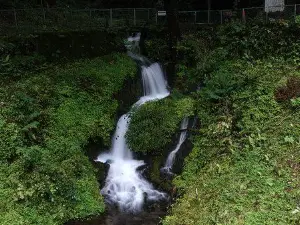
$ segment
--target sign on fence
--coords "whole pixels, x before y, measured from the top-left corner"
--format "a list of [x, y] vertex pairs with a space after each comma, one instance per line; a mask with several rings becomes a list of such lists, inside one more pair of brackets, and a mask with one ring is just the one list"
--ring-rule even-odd
[[166, 11], [157, 11], [157, 15], [160, 16], [166, 16]]
[[265, 12], [274, 12], [283, 11], [285, 6], [285, 4], [284, 0], [265, 0]]
[[[139, 26], [150, 23], [157, 24], [166, 24], [166, 11], [153, 9], [154, 8], [106, 9], [74, 9], [56, 8], [50, 9], [38, 8], [36, 9], [22, 9], [0, 10], [0, 36], [9, 32], [7, 31], [14, 31], [24, 29], [24, 31], [36, 32], [41, 31], [71, 30], [97, 29], [100, 27], [104, 28], [111, 27], [120, 27], [132, 25]], [[255, 19], [259, 19], [267, 22], [271, 19], [285, 19], [294, 21], [296, 16], [300, 14], [300, 5], [284, 5], [284, 0], [265, 0], [265, 7], [247, 8], [232, 10], [213, 10], [191, 11], [178, 11], [179, 23], [208, 24], [220, 24], [232, 21], [234, 18], [246, 22]], [[283, 11], [285, 13], [268, 13], [270, 12]]]

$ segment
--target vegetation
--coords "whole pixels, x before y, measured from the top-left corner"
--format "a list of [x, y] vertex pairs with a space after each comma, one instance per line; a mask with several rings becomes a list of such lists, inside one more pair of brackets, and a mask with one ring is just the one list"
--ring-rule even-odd
[[0, 175], [0, 224], [61, 224], [69, 219], [98, 214], [104, 211], [104, 204], [102, 198], [99, 194], [99, 189], [94, 169], [85, 154], [83, 148], [91, 138], [100, 138], [108, 144], [115, 121], [115, 114], [119, 103], [112, 98], [113, 94], [120, 90], [125, 79], [135, 75], [135, 65], [128, 57], [122, 54], [114, 54], [108, 56], [91, 60], [80, 60], [65, 66], [53, 65], [39, 71], [34, 70], [19, 72], [18, 66], [8, 56], [3, 60], [6, 70], [1, 74], [2, 84], [0, 88], [1, 103], [0, 112], [0, 152], [1, 156]]
[[186, 97], [177, 99], [174, 97], [158, 101], [147, 103], [143, 105], [137, 110], [133, 111], [131, 120], [127, 134], [127, 140], [130, 147], [133, 151], [154, 154], [161, 154], [165, 147], [172, 141], [172, 137], [175, 132], [180, 129], [180, 122], [186, 117], [192, 116], [194, 111], [193, 108], [193, 99]]
[[[153, 168], [156, 172], [150, 174], [151, 179], [163, 187], [159, 174], [163, 151], [171, 141], [183, 118], [195, 115], [200, 119], [200, 127], [194, 130], [190, 139], [194, 146], [190, 155], [186, 158], [183, 172], [172, 181], [179, 191], [179, 198], [170, 210], [170, 214], [163, 221], [163, 225], [258, 224], [300, 224], [300, 218], [300, 182], [298, 174], [300, 167], [300, 78], [299, 65], [300, 59], [299, 24], [281, 21], [277, 23], [263, 24], [259, 23], [243, 24], [235, 22], [219, 27], [213, 34], [208, 30], [185, 35], [177, 47], [179, 62], [171, 96], [163, 100], [150, 102], [133, 111], [127, 135], [127, 142], [133, 151], [153, 155]], [[115, 124], [115, 116], [119, 103], [113, 96], [120, 91], [126, 78], [132, 78], [136, 72], [134, 62], [121, 53], [94, 59], [79, 60], [63, 66], [50, 64], [41, 55], [21, 56], [17, 53], [11, 54], [14, 45], [0, 42], [0, 81], [0, 224], [63, 224], [66, 220], [100, 214], [105, 210], [94, 170], [83, 149], [90, 139], [97, 138], [108, 144]], [[159, 52], [158, 60], [169, 60], [166, 54], [167, 44], [163, 39], [151, 39], [146, 44], [148, 55], [153, 56]]]
[[[217, 39], [211, 39], [216, 47], [194, 65], [194, 69], [190, 71], [183, 71], [186, 88], [189, 83], [189, 73], [193, 80], [202, 80], [203, 88], [191, 94], [195, 98], [197, 114], [201, 122], [201, 127], [192, 139], [194, 147], [192, 152], [185, 161], [184, 172], [175, 178], [174, 183], [183, 195], [172, 207], [171, 214], [164, 219], [163, 225], [202, 224], [299, 224], [300, 220], [299, 207], [298, 203], [300, 198], [298, 173], [300, 164], [299, 102], [299, 86], [300, 74], [298, 70], [299, 55], [298, 42], [294, 36], [299, 30], [298, 26], [284, 23], [266, 25], [260, 24], [248, 25], [233, 23], [219, 29]], [[208, 50], [201, 45], [198, 50], [198, 55]]]
[[299, 214], [292, 212], [297, 209], [297, 200], [300, 194], [298, 189], [299, 181], [297, 177], [299, 162], [299, 109], [292, 108], [290, 103], [282, 104], [275, 101], [274, 94], [276, 90], [289, 76], [299, 76], [299, 72], [283, 61], [256, 61], [255, 65], [243, 60], [238, 61], [230, 61], [224, 65], [211, 76], [205, 88], [197, 93], [198, 101], [198, 115], [201, 120], [201, 128], [198, 135], [193, 138], [194, 149], [186, 161], [184, 173], [175, 179], [175, 185], [184, 189], [186, 195], [175, 204], [171, 216], [167, 217], [164, 224], [299, 224]]

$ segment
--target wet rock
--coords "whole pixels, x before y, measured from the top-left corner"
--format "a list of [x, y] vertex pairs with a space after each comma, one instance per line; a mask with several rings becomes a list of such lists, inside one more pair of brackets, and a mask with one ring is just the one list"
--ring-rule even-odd
[[104, 215], [97, 217], [92, 218], [88, 218], [85, 220], [76, 220], [65, 223], [65, 225], [157, 225], [160, 223], [161, 217], [165, 217], [168, 205], [168, 204], [164, 203], [160, 204], [156, 203], [148, 206], [147, 211], [146, 210], [140, 213], [136, 214], [123, 213], [119, 211], [114, 207], [109, 206], [107, 211]]

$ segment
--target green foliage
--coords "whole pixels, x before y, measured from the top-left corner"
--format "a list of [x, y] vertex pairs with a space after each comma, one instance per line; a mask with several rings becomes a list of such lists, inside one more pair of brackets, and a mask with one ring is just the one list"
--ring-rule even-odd
[[166, 39], [158, 38], [152, 38], [154, 39], [146, 40], [145, 43], [145, 49], [146, 47], [148, 57], [154, 60], [156, 60], [160, 62], [166, 61], [168, 56], [167, 57], [168, 49], [168, 44]]
[[211, 49], [212, 47], [212, 38], [211, 33], [207, 32], [204, 29], [204, 31], [192, 33], [189, 33], [183, 36], [181, 41], [177, 44], [178, 56], [179, 54], [182, 63], [187, 66], [195, 66], [201, 62], [204, 58], [203, 55], [207, 54]]
[[299, 107], [300, 105], [300, 98], [294, 98], [296, 99], [291, 99], [291, 103], [293, 107]]
[[299, 100], [299, 73], [298, 68], [300, 59], [299, 36], [300, 30], [298, 24], [282, 21], [263, 24], [257, 20], [250, 23], [234, 22], [220, 26], [212, 32], [183, 35], [182, 41], [177, 45], [179, 62], [177, 68], [175, 87], [182, 93], [189, 95], [194, 98], [194, 103], [201, 126], [192, 136], [193, 150], [186, 159], [183, 174], [175, 178], [174, 183], [179, 189], [179, 198], [162, 223], [166, 225], [199, 224], [300, 224], [298, 202], [300, 195], [298, 188], [299, 182], [297, 176], [299, 169]]
[[10, 54], [15, 48], [15, 45], [9, 42], [5, 41], [1, 39], [0, 40], [0, 54], [1, 56]]
[[[204, 87], [202, 92], [204, 96], [203, 97], [208, 100], [218, 100], [226, 98], [229, 94], [243, 87], [246, 83], [247, 82], [249, 82], [246, 75], [242, 73], [237, 76], [233, 76], [234, 71], [232, 71], [230, 67], [229, 67], [225, 65], [222, 68], [211, 74], [210, 78], [205, 81], [204, 83]], [[233, 62], [228, 63], [229, 64]]]
[[[235, 22], [223, 25], [205, 35], [201, 32], [183, 36], [177, 47], [179, 64], [178, 62], [175, 86], [179, 91], [176, 95], [183, 93], [194, 98], [194, 103], [201, 126], [192, 136], [193, 150], [186, 159], [183, 174], [175, 178], [174, 183], [179, 189], [179, 198], [162, 223], [166, 225], [199, 224], [300, 224], [298, 201], [300, 197], [299, 188], [299, 151], [300, 147], [299, 136], [299, 73], [298, 68], [300, 59], [299, 36], [300, 31], [298, 23], [289, 23], [282, 21], [265, 24], [258, 21], [247, 23]], [[155, 53], [155, 47], [150, 50]], [[140, 147], [148, 145], [144, 143]]]
[[175, 84], [176, 88], [177, 88], [183, 92], [188, 92], [191, 90], [196, 89], [195, 85], [199, 84], [202, 78], [199, 74], [199, 70], [196, 70], [197, 64], [199, 68], [201, 65], [205, 66], [208, 64], [205, 62], [206, 58], [202, 55], [208, 55], [212, 46], [211, 34], [207, 32], [203, 31], [196, 33], [188, 34], [183, 36], [181, 41], [177, 44], [177, 48], [180, 61], [177, 66], [177, 75]]
[[15, 123], [7, 123], [1, 115], [0, 116], [0, 148], [1, 162], [4, 163], [9, 161], [16, 157], [17, 149], [18, 147], [22, 146], [20, 131]]
[[[130, 58], [122, 54], [115, 54], [91, 60], [81, 60], [62, 67], [56, 66], [39, 73], [34, 70], [26, 73], [16, 79], [7, 79], [6, 84], [0, 87], [1, 104], [0, 113], [0, 152], [1, 156], [0, 175], [0, 224], [61, 224], [69, 219], [78, 218], [99, 214], [105, 210], [103, 200], [99, 193], [99, 188], [94, 169], [83, 152], [83, 148], [91, 138], [100, 138], [108, 143], [114, 124], [114, 118], [118, 105], [117, 101], [112, 99], [113, 95], [120, 90], [125, 79], [132, 77], [135, 73], [135, 65]], [[23, 66], [20, 71], [27, 70]]]
[[234, 22], [220, 27], [216, 35], [218, 36], [219, 45], [227, 47], [226, 48], [232, 57], [246, 57], [251, 59], [252, 57], [256, 58], [261, 57], [266, 58], [264, 57], [281, 56], [288, 56], [287, 58], [297, 57], [298, 51], [294, 49], [299, 43], [298, 37], [299, 33], [299, 29], [294, 24], [290, 24], [283, 22], [277, 22], [264, 24], [262, 23], [246, 23]]
[[196, 106], [201, 123], [199, 134], [193, 137], [194, 149], [185, 161], [184, 173], [177, 177], [174, 182], [184, 193], [183, 197], [178, 200], [173, 207], [170, 215], [164, 219], [164, 225], [199, 224], [299, 224], [299, 214], [295, 212], [300, 194], [297, 188], [299, 180], [294, 173], [299, 170], [299, 151], [300, 147], [299, 136], [299, 111], [295, 112], [288, 108], [283, 108], [274, 98], [275, 91], [288, 77], [297, 74], [295, 68], [281, 59], [258, 61], [251, 63], [244, 60], [237, 60], [225, 62], [205, 80], [206, 86], [196, 93]]
[[30, 56], [26, 56], [16, 55], [12, 57], [8, 54], [4, 54], [4, 56], [0, 61], [0, 75], [1, 79], [7, 80], [20, 78], [20, 77], [24, 76], [24, 73], [28, 71], [37, 71], [47, 67], [45, 57], [42, 56], [37, 54], [34, 54]]
[[300, 23], [300, 16], [298, 14], [295, 18], [295, 23], [299, 25]]
[[199, 86], [207, 76], [218, 68], [229, 56], [228, 50], [222, 47], [212, 49], [216, 41], [211, 32], [204, 31], [194, 34], [184, 35], [182, 41], [179, 42], [177, 47], [180, 60], [177, 66], [177, 70], [175, 87], [184, 93], [188, 93], [195, 90], [199, 88]]
[[141, 152], [153, 154], [160, 154], [164, 149], [165, 146], [171, 142], [172, 135], [179, 129], [179, 125], [183, 118], [194, 115], [194, 110], [193, 101], [191, 98], [173, 99], [168, 98], [163, 100], [150, 102], [143, 105], [137, 110], [133, 111], [131, 116], [131, 120], [128, 131], [126, 135], [127, 141], [131, 149], [136, 152]]

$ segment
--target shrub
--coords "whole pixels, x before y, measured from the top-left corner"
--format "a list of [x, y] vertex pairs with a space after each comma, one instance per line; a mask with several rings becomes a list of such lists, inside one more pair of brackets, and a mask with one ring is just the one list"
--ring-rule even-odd
[[[33, 71], [15, 79], [9, 77], [7, 84], [0, 87], [0, 162], [0, 224], [61, 224], [70, 219], [99, 214], [104, 211], [104, 204], [93, 168], [84, 153], [83, 148], [90, 139], [97, 137], [107, 142], [109, 141], [111, 132], [114, 127], [114, 119], [118, 104], [112, 96], [122, 88], [124, 80], [135, 75], [136, 69], [135, 63], [128, 57], [122, 54], [115, 54], [91, 60], [81, 60], [62, 66], [52, 66], [48, 70], [37, 73]], [[11, 222], [14, 217], [19, 220]], [[28, 60], [34, 64], [34, 60]], [[21, 71], [27, 68], [21, 67]]]
[[293, 47], [294, 43], [298, 43], [298, 39], [299, 31], [293, 24], [289, 24], [278, 22], [270, 23], [266, 24], [257, 22], [244, 24], [245, 23], [235, 22], [222, 26], [220, 26], [216, 35], [219, 40], [219, 45], [228, 49], [228, 51], [232, 57], [241, 57], [245, 56], [257, 58], [264, 58], [271, 57], [275, 55], [284, 57], [288, 55], [290, 57], [291, 52], [297, 53], [293, 51]]
[[17, 125], [13, 123], [9, 123], [6, 121], [4, 119], [1, 115], [0, 118], [0, 161], [8, 162], [9, 161], [13, 160], [16, 156], [18, 147], [22, 146], [21, 135], [21, 133], [20, 129]]
[[300, 105], [300, 98], [294, 98], [296, 99], [291, 99], [292, 106], [295, 107], [299, 107]]
[[[198, 134], [193, 137], [194, 148], [186, 159], [183, 173], [175, 178], [174, 183], [179, 189], [181, 196], [173, 206], [170, 214], [163, 221], [163, 225], [199, 224], [299, 224], [297, 201], [299, 197], [297, 173], [299, 162], [299, 110], [292, 110], [277, 103], [274, 97], [274, 92], [283, 79], [297, 73], [295, 67], [280, 59], [278, 60], [258, 60], [251, 63], [244, 60], [233, 60], [227, 63], [222, 63], [219, 69], [208, 75], [205, 82], [206, 87], [198, 91], [196, 95], [196, 108], [201, 124]], [[289, 162], [293, 162], [294, 167], [288, 166]]]
[[127, 141], [129, 146], [133, 151], [138, 152], [142, 152], [151, 154], [155, 155], [159, 155], [163, 151], [165, 146], [171, 142], [171, 138], [173, 134], [175, 134], [176, 130], [179, 130], [179, 125], [182, 119], [189, 116], [193, 115], [194, 111], [193, 100], [189, 98], [185, 98], [177, 100], [172, 99], [168, 98], [163, 100], [150, 102], [133, 111], [131, 116], [131, 120], [128, 131], [126, 135]]

